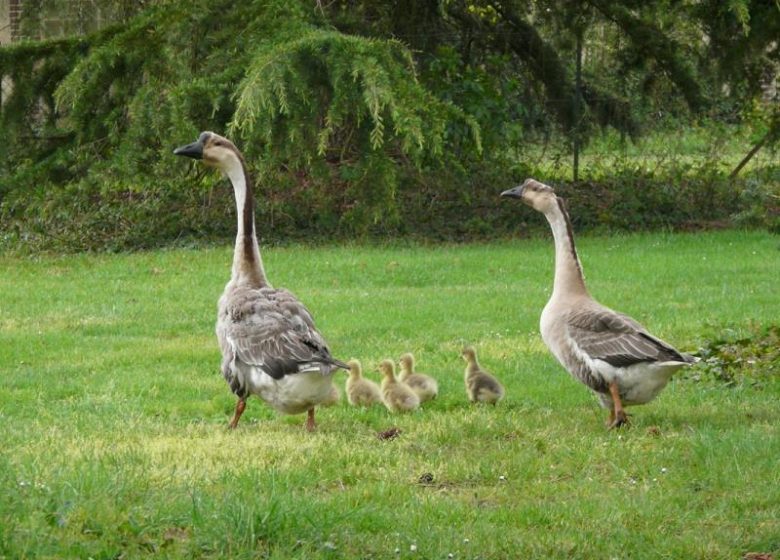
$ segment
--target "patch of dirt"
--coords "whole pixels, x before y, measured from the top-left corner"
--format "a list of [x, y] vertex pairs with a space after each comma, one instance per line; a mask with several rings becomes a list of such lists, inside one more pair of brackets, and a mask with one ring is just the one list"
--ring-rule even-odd
[[743, 560], [774, 560], [774, 556], [770, 553], [756, 552], [749, 552], [743, 555]]
[[378, 439], [383, 440], [388, 440], [393, 439], [399, 436], [402, 432], [401, 428], [392, 427], [386, 430], [378, 432], [377, 435]]
[[433, 473], [427, 472], [419, 476], [418, 481], [419, 484], [432, 484], [434, 480], [434, 476]]

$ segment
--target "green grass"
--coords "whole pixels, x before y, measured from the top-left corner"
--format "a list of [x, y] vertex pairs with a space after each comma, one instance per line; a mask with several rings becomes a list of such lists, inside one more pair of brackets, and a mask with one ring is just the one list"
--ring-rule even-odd
[[[616, 433], [604, 430], [605, 415], [585, 388], [568, 376], [546, 351], [537, 333], [538, 318], [551, 286], [552, 242], [546, 238], [459, 246], [276, 248], [263, 253], [272, 283], [290, 288], [309, 306], [338, 358], [360, 357], [369, 375], [380, 359], [415, 351], [420, 369], [439, 378], [441, 397], [418, 413], [394, 417], [383, 409], [355, 410], [343, 403], [318, 412], [319, 431], [312, 435], [302, 430], [303, 416], [281, 417], [253, 398], [237, 432], [225, 430], [235, 401], [218, 372], [219, 357], [213, 332], [216, 302], [229, 273], [230, 249], [160, 251], [137, 254], [0, 259], [0, 558], [448, 558], [738, 558], [750, 551], [780, 552], [779, 380], [772, 377], [733, 386], [678, 376], [654, 403], [633, 409], [633, 427]], [[578, 244], [592, 293], [604, 303], [630, 314], [681, 349], [690, 351], [726, 330], [778, 323], [779, 239], [763, 233], [730, 231], [692, 235], [653, 234], [582, 238]], [[484, 365], [504, 381], [508, 396], [498, 407], [477, 408], [466, 403], [459, 349], [466, 342], [476, 345]], [[395, 425], [404, 431], [398, 439], [381, 442], [374, 434]], [[433, 474], [433, 483], [418, 483], [424, 472]]]
[[[697, 125], [689, 123], [684, 126], [667, 125], [644, 133], [634, 143], [610, 128], [592, 136], [580, 152], [580, 178], [586, 180], [609, 176], [617, 170], [630, 170], [658, 175], [666, 173], [700, 176], [703, 169], [731, 172], [755, 144], [760, 136], [750, 131], [749, 127], [712, 122]], [[540, 176], [555, 177], [564, 180], [572, 180], [572, 156], [570, 139], [556, 138], [545, 144], [522, 145], [522, 154], [516, 157], [531, 164]], [[778, 158], [777, 147], [766, 147], [757, 153], [740, 173], [742, 177], [763, 168], [776, 167]]]

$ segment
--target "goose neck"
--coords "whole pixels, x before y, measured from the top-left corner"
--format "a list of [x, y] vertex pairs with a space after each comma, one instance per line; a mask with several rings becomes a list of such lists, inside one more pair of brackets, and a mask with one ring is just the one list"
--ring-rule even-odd
[[255, 230], [254, 207], [254, 199], [252, 185], [244, 166], [243, 160], [239, 157], [225, 172], [234, 189], [237, 217], [237, 232], [232, 269], [232, 279], [238, 283], [246, 283], [258, 287], [269, 286], [265, 274]]
[[551, 227], [555, 244], [555, 269], [553, 291], [553, 298], [566, 296], [588, 294], [581, 266], [576, 249], [570, 220], [562, 199], [558, 198], [555, 207], [545, 215]]

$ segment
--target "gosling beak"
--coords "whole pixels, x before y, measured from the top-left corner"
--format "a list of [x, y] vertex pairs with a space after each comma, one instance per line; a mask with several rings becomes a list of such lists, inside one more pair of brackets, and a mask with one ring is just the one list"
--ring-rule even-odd
[[500, 196], [508, 198], [522, 198], [523, 193], [525, 185], [526, 184], [522, 184], [513, 188], [503, 191]]
[[184, 156], [199, 160], [203, 158], [203, 145], [200, 140], [199, 140], [190, 144], [176, 148], [173, 152], [174, 155]]

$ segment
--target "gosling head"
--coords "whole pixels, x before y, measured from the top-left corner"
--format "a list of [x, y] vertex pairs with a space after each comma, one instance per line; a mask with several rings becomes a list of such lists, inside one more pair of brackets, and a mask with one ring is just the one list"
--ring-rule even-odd
[[352, 378], [360, 378], [362, 374], [362, 367], [360, 362], [356, 359], [352, 359], [347, 362], [347, 364], [349, 367], [349, 376]]
[[243, 165], [243, 158], [237, 148], [230, 140], [212, 132], [203, 131], [196, 142], [174, 149], [174, 155], [184, 156], [203, 161], [205, 165], [225, 171], [237, 165]]
[[462, 351], [461, 354], [464, 360], [468, 363], [474, 363], [476, 360], [476, 353], [475, 349], [471, 346], [465, 346]]
[[539, 182], [533, 179], [529, 178], [523, 184], [501, 192], [501, 197], [520, 199], [522, 202], [540, 212], [546, 213], [558, 206], [558, 199], [552, 187]]
[[382, 376], [388, 379], [393, 379], [395, 376], [395, 369], [393, 361], [388, 359], [384, 359], [378, 366], [380, 372], [381, 372]]
[[410, 353], [404, 353], [400, 358], [400, 362], [402, 370], [412, 373], [414, 366], [414, 356]]

